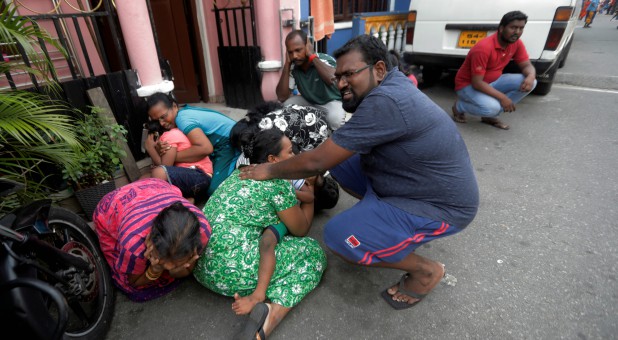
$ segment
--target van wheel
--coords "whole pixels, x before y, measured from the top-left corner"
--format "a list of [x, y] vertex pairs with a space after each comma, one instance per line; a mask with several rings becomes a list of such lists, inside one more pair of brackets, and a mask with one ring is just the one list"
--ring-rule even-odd
[[422, 70], [422, 74], [423, 84], [426, 86], [430, 86], [434, 85], [439, 82], [440, 79], [442, 75], [442, 69], [438, 67], [432, 66], [423, 66]]
[[537, 82], [537, 86], [535, 88], [532, 93], [536, 95], [547, 95], [551, 90], [551, 88], [553, 84], [553, 80], [549, 82]]

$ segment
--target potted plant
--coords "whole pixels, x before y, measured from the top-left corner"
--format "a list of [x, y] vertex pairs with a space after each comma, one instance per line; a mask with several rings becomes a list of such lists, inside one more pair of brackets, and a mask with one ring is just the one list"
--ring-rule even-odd
[[75, 127], [75, 132], [82, 143], [82, 148], [76, 150], [80, 159], [76, 164], [67, 166], [63, 170], [63, 177], [71, 183], [75, 190], [75, 195], [87, 217], [91, 217], [97, 204], [104, 195], [115, 189], [114, 174], [117, 170], [122, 169], [121, 159], [127, 155], [120, 143], [126, 140], [127, 129], [115, 122], [111, 122], [99, 113], [102, 109], [95, 107], [91, 107], [91, 113], [83, 115], [82, 119], [78, 121]]
[[[24, 191], [0, 198], [0, 216], [18, 206], [30, 201], [48, 197], [53, 188], [48, 186], [47, 180], [50, 176], [49, 168], [63, 168], [76, 163], [77, 159], [74, 150], [79, 148], [79, 142], [73, 130], [74, 118], [71, 107], [65, 102], [53, 99], [61, 89], [54, 79], [54, 65], [47, 55], [40, 52], [40, 42], [44, 42], [47, 46], [51, 46], [63, 55], [67, 55], [61, 44], [29, 18], [19, 16], [14, 5], [0, 5], [0, 74], [27, 74], [36, 78], [40, 84], [46, 84], [41, 93], [25, 90], [15, 90], [8, 88], [0, 88], [0, 177], [16, 181], [24, 185]], [[26, 64], [19, 56], [24, 54], [30, 62]]]

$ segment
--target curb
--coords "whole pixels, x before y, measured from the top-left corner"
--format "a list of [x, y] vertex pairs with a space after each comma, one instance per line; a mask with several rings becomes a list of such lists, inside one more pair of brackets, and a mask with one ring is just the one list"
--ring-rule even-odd
[[618, 76], [591, 75], [568, 73], [563, 73], [559, 72], [555, 74], [554, 83], [559, 84], [569, 85], [583, 87], [602, 89], [613, 90], [618, 90]]

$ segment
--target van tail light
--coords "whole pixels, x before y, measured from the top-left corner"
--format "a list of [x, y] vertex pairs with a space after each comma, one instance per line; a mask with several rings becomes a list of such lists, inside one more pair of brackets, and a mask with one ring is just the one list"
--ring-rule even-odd
[[546, 50], [555, 51], [558, 47], [569, 22], [569, 18], [574, 14], [574, 7], [568, 6], [557, 7], [553, 20], [544, 49]]
[[408, 14], [407, 20], [406, 39], [406, 44], [413, 44], [414, 36], [415, 25], [417, 12], [415, 11], [410, 11]]

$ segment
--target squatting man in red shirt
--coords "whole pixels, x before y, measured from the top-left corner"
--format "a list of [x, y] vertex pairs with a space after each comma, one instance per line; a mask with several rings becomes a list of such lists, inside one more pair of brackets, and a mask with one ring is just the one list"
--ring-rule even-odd
[[[523, 42], [519, 39], [523, 33], [528, 17], [520, 11], [513, 11], [505, 14], [501, 20], [497, 32], [477, 43], [469, 52], [455, 79], [455, 90], [458, 97], [452, 108], [454, 120], [459, 123], [466, 123], [466, 113], [471, 115], [480, 116], [482, 122], [507, 131], [510, 127], [496, 117], [502, 112], [511, 112], [516, 110], [515, 105], [531, 92], [537, 84], [535, 68], [531, 63]], [[502, 74], [504, 68], [512, 58], [521, 70], [522, 74]]]

